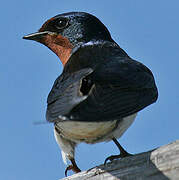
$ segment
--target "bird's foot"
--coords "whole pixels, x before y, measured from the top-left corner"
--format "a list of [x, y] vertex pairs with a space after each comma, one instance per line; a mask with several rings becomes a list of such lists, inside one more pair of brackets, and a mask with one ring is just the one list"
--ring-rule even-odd
[[104, 162], [104, 166], [106, 164], [108, 160], [113, 161], [115, 159], [124, 158], [125, 157], [132, 156], [132, 154], [128, 153], [119, 143], [117, 140], [117, 139], [114, 138], [112, 139], [113, 141], [119, 149], [120, 150], [120, 154], [118, 155], [113, 155], [106, 158]]
[[104, 164], [105, 166], [108, 160], [110, 161], [114, 161], [113, 160], [126, 157], [131, 156], [132, 156], [132, 154], [125, 152], [126, 153], [122, 153], [118, 155], [112, 155], [106, 158], [104, 162]]
[[73, 165], [70, 165], [66, 168], [65, 173], [66, 178], [67, 177], [67, 173], [70, 169], [71, 170], [75, 173], [78, 173], [82, 171], [78, 168], [78, 167], [74, 159], [71, 160], [72, 164]]

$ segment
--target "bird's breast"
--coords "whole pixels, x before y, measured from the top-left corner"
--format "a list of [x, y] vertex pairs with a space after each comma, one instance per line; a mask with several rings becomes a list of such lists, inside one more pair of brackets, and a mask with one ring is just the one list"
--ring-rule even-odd
[[83, 142], [91, 144], [105, 141], [109, 141], [113, 138], [117, 138], [121, 137], [126, 130], [130, 127], [134, 120], [137, 114], [137, 113], [131, 115], [121, 119], [117, 120], [106, 121], [100, 122], [94, 122], [70, 121], [66, 121], [58, 122], [55, 126], [56, 132], [62, 136], [66, 139], [68, 139], [77, 143]]
[[60, 122], [56, 124], [56, 129], [57, 129], [59, 134], [60, 134], [66, 138], [76, 142], [97, 143], [96, 142], [101, 140], [102, 139], [107, 135], [111, 133], [114, 129], [116, 129], [118, 122], [117, 124], [117, 120], [113, 120], [115, 121], [97, 122], [90, 122], [72, 121], [66, 121]]

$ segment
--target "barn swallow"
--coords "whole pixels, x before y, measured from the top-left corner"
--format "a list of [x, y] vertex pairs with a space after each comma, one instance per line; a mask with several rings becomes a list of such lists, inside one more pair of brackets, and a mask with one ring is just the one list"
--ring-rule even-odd
[[68, 170], [72, 170], [77, 173], [81, 171], [76, 164], [74, 155], [76, 145], [82, 142], [90, 144], [112, 140], [120, 150], [120, 154], [106, 158], [105, 163], [109, 160], [125, 157], [131, 155], [121, 146], [117, 140], [129, 127], [133, 122], [138, 112], [156, 101], [158, 97], [158, 92], [152, 72], [146, 66], [130, 57], [112, 38], [109, 31], [101, 21], [93, 15], [83, 12], [71, 12], [60, 14], [46, 21], [38, 31], [23, 37], [25, 39], [34, 40], [43, 44], [53, 51], [60, 59], [63, 65], [63, 72], [55, 81], [51, 91], [48, 95], [46, 117], [47, 121], [54, 123], [54, 134], [57, 142], [61, 149], [63, 160], [66, 164], [68, 159], [72, 163], [65, 169], [65, 176]]

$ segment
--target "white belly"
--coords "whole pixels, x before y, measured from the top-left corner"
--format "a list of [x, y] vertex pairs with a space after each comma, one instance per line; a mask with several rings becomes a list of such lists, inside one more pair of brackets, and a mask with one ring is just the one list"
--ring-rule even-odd
[[67, 121], [59, 122], [57, 125], [57, 127], [59, 131], [64, 138], [69, 139], [72, 141], [78, 142], [95, 143], [104, 141], [108, 141], [112, 139], [113, 137], [118, 138], [125, 132], [132, 123], [134, 120], [136, 116], [136, 114], [134, 114], [125, 118], [124, 118], [118, 122], [117, 120], [102, 122], [91, 122], [71, 121]]

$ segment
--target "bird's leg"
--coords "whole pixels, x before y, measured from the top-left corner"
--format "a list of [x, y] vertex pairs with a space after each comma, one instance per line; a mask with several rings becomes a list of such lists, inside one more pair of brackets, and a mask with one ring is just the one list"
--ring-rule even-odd
[[113, 140], [113, 141], [119, 149], [120, 150], [120, 154], [118, 155], [113, 155], [106, 158], [104, 163], [105, 165], [108, 160], [110, 160], [111, 161], [115, 159], [126, 157], [128, 156], [132, 156], [132, 154], [128, 153], [119, 143], [116, 138], [111, 139]]
[[67, 167], [65, 171], [65, 176], [67, 176], [67, 172], [70, 170], [71, 170], [76, 173], [81, 172], [81, 171], [78, 167], [76, 163], [74, 158], [71, 158], [70, 160], [72, 164]]

